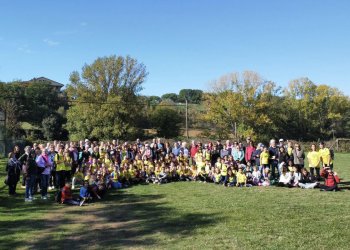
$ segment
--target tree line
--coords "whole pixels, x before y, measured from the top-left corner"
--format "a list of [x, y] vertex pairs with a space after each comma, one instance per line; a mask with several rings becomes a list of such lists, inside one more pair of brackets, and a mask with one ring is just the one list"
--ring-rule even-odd
[[70, 82], [63, 91], [54, 90], [49, 83], [35, 81], [28, 84], [18, 81], [0, 84], [0, 109], [6, 112], [6, 135], [10, 136], [28, 138], [32, 140], [43, 139], [47, 140], [60, 139], [78, 140], [83, 138], [96, 139], [108, 139], [112, 138], [131, 139], [148, 137], [145, 129], [154, 130], [160, 137], [173, 138], [180, 136], [184, 127], [186, 109], [185, 102], [189, 102], [188, 113], [190, 127], [200, 129], [202, 137], [215, 138], [242, 138], [248, 136], [261, 140], [271, 138], [286, 137], [290, 139], [307, 140], [329, 139], [333, 137], [349, 137], [350, 129], [350, 98], [337, 89], [326, 85], [317, 85], [307, 78], [294, 79], [284, 89], [272, 81], [266, 81], [258, 73], [249, 71], [228, 74], [212, 82], [210, 90], [206, 92], [195, 89], [183, 89], [177, 93], [168, 93], [161, 96], [144, 96], [140, 94], [148, 75], [146, 66], [130, 56], [110, 56], [98, 58], [91, 64], [85, 64], [80, 71], [73, 71], [70, 76]]

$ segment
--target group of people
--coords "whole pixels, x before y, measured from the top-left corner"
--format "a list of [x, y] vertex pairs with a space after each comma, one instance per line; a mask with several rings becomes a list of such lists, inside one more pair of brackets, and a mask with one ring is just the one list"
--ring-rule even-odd
[[[176, 181], [194, 181], [219, 184], [228, 187], [275, 186], [288, 187], [298, 187], [307, 189], [319, 187], [322, 191], [337, 191], [339, 180], [337, 173], [333, 171], [333, 163], [334, 153], [322, 142], [318, 145], [312, 144], [309, 151], [305, 153], [298, 143], [294, 143], [280, 139], [278, 143], [273, 139], [266, 145], [259, 143], [256, 147], [249, 136], [245, 142], [232, 142], [228, 139], [224, 144], [220, 141], [204, 143], [194, 141], [188, 146], [186, 142], [179, 141], [171, 144], [158, 139], [143, 143], [138, 139], [132, 143], [126, 142], [120, 143], [116, 140], [105, 142], [98, 142], [89, 140], [65, 143], [56, 141], [45, 144], [36, 144], [24, 147], [24, 155], [16, 145], [11, 153], [6, 167], [7, 175], [6, 182], [9, 187], [9, 195], [16, 195], [16, 187], [22, 175], [22, 186], [25, 186], [25, 201], [30, 202], [39, 191], [42, 199], [48, 199], [48, 189], [57, 191], [55, 197], [59, 202], [75, 205], [81, 205], [87, 201], [102, 198], [107, 190], [123, 188], [138, 184], [163, 184]], [[79, 197], [74, 198], [71, 191], [80, 185]], [[308, 166], [303, 165], [306, 157], [308, 161]]]

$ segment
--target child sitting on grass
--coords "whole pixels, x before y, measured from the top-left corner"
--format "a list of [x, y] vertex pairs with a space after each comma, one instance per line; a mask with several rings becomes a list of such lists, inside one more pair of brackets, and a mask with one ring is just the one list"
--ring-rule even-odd
[[254, 165], [252, 174], [253, 180], [253, 185], [258, 186], [261, 184], [261, 176], [262, 176], [260, 171], [259, 171], [257, 166], [255, 166]]
[[62, 204], [75, 205], [80, 205], [80, 202], [74, 199], [73, 198], [71, 189], [71, 185], [68, 181], [62, 189], [61, 194], [61, 202]]
[[339, 187], [338, 189], [338, 184], [340, 181], [340, 180], [336, 172], [333, 172], [331, 168], [328, 165], [321, 170], [321, 177], [323, 177], [325, 182], [324, 185], [320, 185], [320, 191], [340, 191]]
[[82, 187], [80, 189], [80, 197], [81, 203], [80, 201], [80, 206], [84, 204], [84, 203], [92, 200], [92, 199], [89, 189], [89, 183], [88, 181], [84, 181], [84, 183]]
[[232, 169], [233, 168], [229, 168], [227, 172], [227, 177], [226, 175], [225, 183], [227, 187], [234, 187], [236, 184], [236, 176]]
[[247, 186], [247, 178], [245, 174], [244, 172], [243, 174], [243, 168], [241, 167], [239, 167], [237, 175], [237, 187], [243, 187]]

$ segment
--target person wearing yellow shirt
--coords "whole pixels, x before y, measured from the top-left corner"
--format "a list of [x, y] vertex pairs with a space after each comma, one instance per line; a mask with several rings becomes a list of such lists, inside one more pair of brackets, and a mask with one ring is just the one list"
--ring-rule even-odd
[[309, 165], [311, 175], [313, 178], [315, 173], [315, 169], [316, 171], [317, 180], [320, 180], [320, 153], [316, 151], [316, 144], [312, 144], [311, 146], [311, 150], [307, 155], [307, 157]]
[[330, 150], [326, 147], [325, 146], [324, 142], [321, 142], [319, 145], [320, 148], [319, 149], [320, 160], [322, 164], [322, 167], [330, 167], [332, 171], [333, 169], [333, 163]]
[[65, 171], [66, 179], [69, 183], [71, 180], [72, 172], [71, 174], [72, 168], [72, 163], [73, 161], [70, 155], [70, 153], [68, 149], [66, 149], [64, 153], [64, 157]]
[[227, 187], [232, 187], [236, 186], [236, 176], [234, 172], [233, 172], [231, 168], [229, 170], [228, 168], [227, 175], [225, 181]]
[[246, 186], [247, 181], [247, 177], [246, 176], [243, 172], [243, 169], [241, 168], [239, 168], [236, 178], [237, 178], [237, 187], [241, 187]]
[[220, 184], [221, 176], [221, 172], [219, 168], [215, 168], [215, 171], [213, 175], [213, 182], [216, 184]]
[[54, 160], [56, 164], [56, 178], [57, 184], [61, 190], [65, 185], [65, 169], [66, 171], [64, 160], [64, 146], [60, 146], [58, 152], [55, 156]]
[[200, 182], [206, 182], [208, 175], [205, 170], [205, 167], [203, 166], [198, 173], [197, 177]]
[[223, 158], [221, 161], [221, 178], [220, 183], [222, 183], [225, 187], [226, 182], [225, 184], [225, 180], [227, 175], [227, 170], [228, 168], [226, 164], [225, 165], [225, 161]]
[[265, 145], [263, 148], [263, 150], [260, 155], [260, 163], [263, 167], [263, 169], [268, 168], [269, 166], [269, 160], [270, 156], [269, 154], [268, 149]]
[[193, 180], [192, 176], [193, 174], [189, 166], [187, 165], [186, 165], [184, 170], [184, 174], [183, 174], [185, 182], [186, 181], [191, 181]]

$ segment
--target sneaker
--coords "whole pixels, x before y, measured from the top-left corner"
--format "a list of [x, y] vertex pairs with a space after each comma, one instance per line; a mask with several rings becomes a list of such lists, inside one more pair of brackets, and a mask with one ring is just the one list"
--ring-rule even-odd
[[25, 198], [25, 202], [32, 202], [32, 199], [28, 198]]
[[52, 187], [50, 186], [49, 185], [48, 190], [52, 190]]
[[42, 196], [41, 199], [46, 200], [47, 200], [47, 196]]
[[34, 200], [38, 199], [34, 197], [35, 196], [30, 196], [29, 199]]

